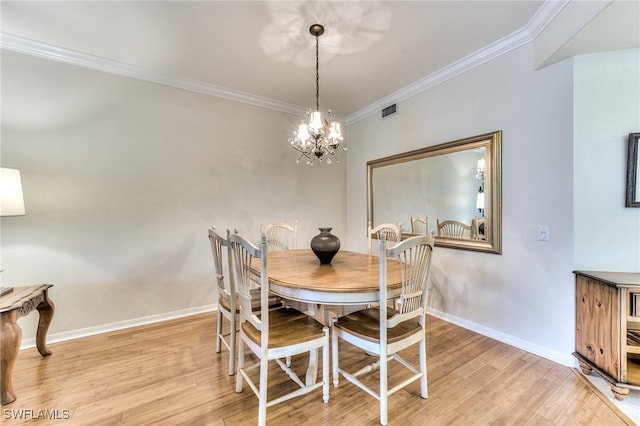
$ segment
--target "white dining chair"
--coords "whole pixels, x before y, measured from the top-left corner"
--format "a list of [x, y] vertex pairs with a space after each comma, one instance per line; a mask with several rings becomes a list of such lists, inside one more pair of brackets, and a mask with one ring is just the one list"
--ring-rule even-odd
[[429, 222], [428, 217], [411, 217], [411, 233], [415, 235], [422, 234], [429, 234]]
[[390, 223], [383, 223], [373, 228], [371, 222], [368, 222], [368, 251], [370, 256], [372, 254], [373, 240], [375, 238], [381, 239], [383, 234], [388, 244], [394, 244], [401, 241], [402, 236], [401, 233], [401, 222], [397, 225]]
[[459, 221], [453, 220], [447, 220], [441, 221], [437, 218], [437, 235], [442, 237], [462, 239], [463, 238], [471, 238], [472, 230], [472, 226]]
[[286, 223], [279, 222], [277, 223], [272, 223], [265, 225], [261, 225], [261, 234], [263, 233], [266, 235], [268, 244], [270, 245], [269, 249], [270, 251], [277, 250], [290, 250], [296, 248], [297, 238], [297, 231], [298, 223], [296, 219], [293, 226]]
[[[216, 353], [220, 353], [223, 345], [229, 352], [229, 356], [228, 371], [230, 376], [234, 375], [235, 371], [237, 347], [237, 326], [239, 313], [235, 280], [231, 278], [225, 280], [223, 264], [223, 254], [228, 244], [228, 239], [223, 237], [216, 232], [215, 225], [208, 230], [208, 234], [213, 257], [214, 270], [217, 287], [218, 301], [216, 332]], [[268, 300], [269, 309], [277, 309], [282, 307], [282, 302], [278, 297], [271, 295]], [[255, 311], [261, 309], [259, 296], [260, 290], [254, 287], [251, 291], [254, 296], [254, 303], [252, 309]], [[229, 333], [223, 333], [223, 318], [229, 322]], [[229, 267], [229, 274], [234, 273]], [[231, 231], [227, 230], [227, 236]]]
[[[229, 352], [229, 375], [235, 375], [236, 341], [236, 293], [233, 282], [227, 281], [230, 284], [225, 284], [223, 265], [223, 252], [227, 246], [227, 240], [220, 235], [216, 231], [214, 226], [208, 230], [209, 239], [212, 251], [215, 275], [217, 285], [218, 303], [216, 334], [216, 352], [220, 353], [223, 344]], [[230, 325], [230, 330], [228, 334], [223, 334], [223, 318], [226, 318]]]
[[[311, 392], [321, 387], [324, 403], [329, 401], [329, 330], [314, 319], [296, 310], [288, 308], [268, 310], [269, 286], [267, 260], [268, 245], [265, 233], [261, 237], [260, 249], [238, 234], [231, 234], [228, 239], [229, 256], [237, 283], [240, 311], [240, 336], [238, 356], [238, 372], [236, 380], [236, 392], [242, 392], [244, 380], [259, 398], [258, 425], [266, 425], [266, 411], [268, 407]], [[269, 361], [275, 361], [291, 380], [298, 385], [298, 389], [268, 401], [268, 373]], [[251, 264], [253, 259], [259, 259], [260, 269], [260, 296], [262, 303], [260, 314], [252, 312], [253, 297], [251, 293]], [[284, 361], [285, 357], [310, 352], [307, 382], [303, 382], [293, 369]], [[316, 382], [315, 375], [317, 352], [322, 347], [322, 382]], [[255, 364], [245, 365], [245, 353], [247, 347], [259, 359]], [[259, 369], [259, 382], [255, 383], [251, 373], [254, 369]]]
[[[387, 425], [388, 397], [416, 380], [420, 380], [420, 394], [423, 399], [428, 397], [425, 316], [427, 285], [435, 238], [428, 236], [413, 236], [386, 250], [384, 234], [380, 241], [379, 261], [380, 265], [380, 302], [378, 306], [363, 310], [341, 317], [334, 322], [332, 328], [332, 364], [334, 385], [338, 387], [340, 375], [379, 400], [380, 424]], [[339, 366], [339, 343], [340, 339], [364, 350], [367, 354], [377, 357], [373, 364], [368, 359], [366, 365], [354, 372], [349, 372]], [[387, 264], [390, 260], [400, 262], [402, 282], [401, 294], [393, 309], [387, 302]], [[397, 378], [391, 385], [388, 367], [390, 361], [395, 361], [406, 368], [411, 375], [400, 382]], [[412, 365], [399, 355], [399, 351], [417, 344], [419, 355], [419, 367]], [[379, 386], [377, 390], [365, 384], [361, 377], [379, 370]]]

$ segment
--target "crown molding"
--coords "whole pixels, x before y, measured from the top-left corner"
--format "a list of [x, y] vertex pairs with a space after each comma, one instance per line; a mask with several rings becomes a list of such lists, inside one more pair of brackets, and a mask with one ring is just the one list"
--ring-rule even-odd
[[545, 1], [528, 23], [526, 27], [531, 37], [533, 41], [559, 13], [569, 4], [570, 0], [545, 0]]
[[[4, 32], [0, 32], [0, 48], [105, 72], [157, 83], [216, 97], [301, 116], [307, 113], [307, 108], [244, 92], [178, 76], [162, 73], [120, 62], [52, 45]], [[475, 67], [533, 41], [567, 4], [571, 0], [546, 0], [525, 27], [435, 72], [424, 77], [346, 117], [344, 121], [347, 126], [379, 111], [383, 108], [411, 97], [427, 89], [442, 83]]]
[[442, 83], [475, 67], [520, 47], [533, 41], [567, 4], [570, 0], [546, 0], [524, 28], [520, 29], [473, 53], [433, 73], [428, 75], [405, 87], [389, 95], [346, 117], [345, 122], [347, 126], [378, 112], [389, 105], [396, 103], [411, 97], [425, 90]]
[[178, 76], [154, 71], [140, 67], [56, 46], [4, 32], [0, 32], [0, 48], [12, 51], [109, 73], [165, 85], [207, 95], [301, 116], [307, 113], [307, 108], [244, 92]]

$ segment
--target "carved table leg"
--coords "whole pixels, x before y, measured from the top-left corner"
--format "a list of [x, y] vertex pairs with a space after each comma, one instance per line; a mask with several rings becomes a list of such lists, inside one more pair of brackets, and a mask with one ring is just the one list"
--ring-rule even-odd
[[583, 374], [588, 375], [590, 375], [593, 370], [591, 366], [590, 365], [580, 360], [577, 361], [579, 361], [579, 365]]
[[43, 300], [37, 307], [39, 314], [39, 319], [36, 337], [36, 345], [39, 352], [42, 356], [47, 356], [53, 354], [46, 346], [46, 335], [52, 319], [55, 310], [53, 302], [49, 298], [46, 289], [43, 294]]
[[22, 333], [20, 326], [16, 323], [17, 315], [16, 311], [2, 313], [0, 329], [1, 335], [1, 385], [0, 389], [1, 397], [1, 405], [12, 403], [16, 398], [12, 385], [12, 371], [18, 354], [21, 341]]
[[610, 384], [610, 387], [615, 399], [622, 401], [629, 393], [629, 388], [621, 387], [619, 387], [613, 384]]

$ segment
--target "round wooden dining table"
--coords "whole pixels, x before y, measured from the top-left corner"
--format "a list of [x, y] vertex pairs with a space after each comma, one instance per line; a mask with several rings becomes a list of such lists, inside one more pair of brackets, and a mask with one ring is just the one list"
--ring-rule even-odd
[[[356, 252], [342, 250], [337, 253], [330, 264], [321, 265], [312, 250], [307, 249], [294, 250], [272, 251], [267, 253], [267, 263], [269, 286], [270, 291], [283, 298], [311, 304], [328, 305], [359, 305], [379, 302], [380, 262], [378, 257]], [[401, 276], [399, 264], [395, 259], [387, 259], [387, 297], [391, 299], [399, 296], [401, 288]], [[252, 267], [253, 273], [260, 274], [259, 260], [255, 258]]]
[[[345, 315], [368, 304], [380, 302], [380, 257], [350, 251], [342, 250], [337, 253], [330, 264], [321, 264], [311, 249], [267, 251], [267, 271], [270, 292], [290, 301], [300, 302], [306, 305], [306, 309], [300, 309], [328, 327], [331, 323], [331, 317]], [[387, 259], [387, 298], [391, 299], [399, 297], [401, 290], [401, 275], [399, 263], [394, 259]], [[305, 383], [311, 384], [316, 382], [318, 368], [317, 351], [311, 351]], [[253, 258], [251, 265], [252, 273], [260, 277], [260, 259]]]

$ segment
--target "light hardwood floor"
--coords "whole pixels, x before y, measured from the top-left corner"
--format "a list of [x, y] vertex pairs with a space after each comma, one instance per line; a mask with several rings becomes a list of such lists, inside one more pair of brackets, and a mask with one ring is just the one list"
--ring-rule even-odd
[[[42, 359], [35, 349], [21, 350], [14, 370], [13, 381], [18, 400], [3, 407], [2, 423], [8, 425], [31, 424], [33, 420], [23, 421], [12, 418], [17, 414], [37, 416], [47, 412], [63, 419], [42, 421], [37, 424], [94, 425], [253, 425], [257, 423], [257, 399], [246, 385], [243, 394], [235, 394], [233, 385], [235, 377], [227, 376], [228, 352], [215, 353], [215, 315], [211, 313], [50, 345], [54, 355]], [[429, 399], [420, 399], [418, 382], [391, 396], [389, 402], [389, 425], [617, 425], [632, 424], [628, 418], [598, 394], [576, 370], [552, 362], [432, 317], [428, 317], [428, 369]], [[322, 403], [321, 391], [268, 408], [267, 421], [273, 425], [378, 425], [378, 402], [343, 379], [337, 389], [332, 386], [329, 404]], [[290, 385], [275, 365], [270, 370], [270, 398]], [[342, 343], [341, 366], [368, 359], [367, 355]], [[294, 366], [306, 367], [306, 357], [293, 357]], [[414, 355], [406, 355], [411, 362], [417, 360], [417, 350]]]

